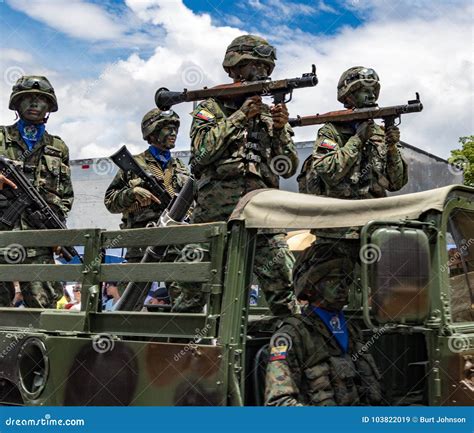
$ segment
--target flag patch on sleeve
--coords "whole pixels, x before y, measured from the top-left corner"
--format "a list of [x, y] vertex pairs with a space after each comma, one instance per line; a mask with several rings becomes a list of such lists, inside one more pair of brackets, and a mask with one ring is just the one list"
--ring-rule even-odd
[[324, 139], [319, 145], [319, 147], [321, 147], [332, 150], [336, 148], [337, 144], [334, 142], [328, 139]]
[[196, 113], [195, 116], [196, 117], [202, 120], [209, 121], [213, 120], [214, 119], [214, 115], [208, 111], [204, 109], [202, 109]]
[[278, 346], [275, 346], [271, 348], [270, 358], [269, 361], [283, 360], [286, 359], [287, 355], [288, 346], [286, 345], [282, 345]]

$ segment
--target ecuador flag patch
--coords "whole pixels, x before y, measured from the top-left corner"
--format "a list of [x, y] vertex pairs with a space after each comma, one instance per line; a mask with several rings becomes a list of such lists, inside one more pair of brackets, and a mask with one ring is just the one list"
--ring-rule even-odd
[[278, 346], [275, 346], [271, 348], [270, 358], [269, 361], [283, 360], [286, 359], [287, 355], [288, 346], [286, 345], [282, 345]]

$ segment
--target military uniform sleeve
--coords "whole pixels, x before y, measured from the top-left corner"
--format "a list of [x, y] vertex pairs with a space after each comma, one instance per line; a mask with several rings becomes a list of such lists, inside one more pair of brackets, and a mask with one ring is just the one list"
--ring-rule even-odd
[[304, 403], [299, 399], [302, 374], [300, 363], [296, 351], [303, 346], [301, 339], [289, 326], [284, 326], [277, 332], [291, 336], [291, 344], [285, 349], [281, 346], [274, 348], [270, 347], [269, 361], [267, 366], [265, 390], [265, 406], [304, 406]]
[[349, 172], [357, 160], [361, 144], [361, 140], [355, 135], [350, 138], [343, 147], [338, 146], [338, 138], [335, 129], [329, 125], [325, 125], [319, 130], [313, 151], [313, 160], [312, 167], [313, 171], [319, 175], [327, 185], [332, 186], [337, 185]]
[[212, 100], [207, 100], [196, 108], [192, 114], [193, 118], [190, 135], [191, 137], [191, 148], [193, 155], [193, 164], [203, 166], [209, 165], [219, 158], [224, 150], [234, 141], [241, 138], [247, 125], [247, 119], [245, 115], [241, 110], [237, 110], [228, 117], [223, 114], [217, 104]]
[[121, 169], [119, 171], [107, 189], [105, 194], [104, 203], [109, 212], [114, 213], [122, 213], [127, 211], [135, 202], [135, 198], [133, 192], [128, 183], [125, 174]]
[[70, 164], [69, 159], [69, 151], [66, 145], [64, 144], [65, 149], [61, 162], [61, 192], [60, 203], [59, 205], [65, 219], [70, 211], [72, 207], [74, 199], [73, 185], [72, 185]]
[[401, 189], [408, 181], [407, 165], [402, 156], [400, 150], [400, 145], [398, 142], [396, 145], [388, 147], [387, 156], [387, 177], [389, 181], [389, 185], [387, 189], [390, 191], [397, 191]]
[[288, 178], [294, 175], [298, 167], [299, 161], [297, 150], [292, 138], [294, 134], [292, 129], [290, 125], [286, 124], [283, 128], [279, 130], [275, 130], [273, 135], [272, 142], [272, 147], [274, 152], [276, 156], [282, 155], [288, 158], [290, 162], [290, 169], [282, 175], [284, 178]]

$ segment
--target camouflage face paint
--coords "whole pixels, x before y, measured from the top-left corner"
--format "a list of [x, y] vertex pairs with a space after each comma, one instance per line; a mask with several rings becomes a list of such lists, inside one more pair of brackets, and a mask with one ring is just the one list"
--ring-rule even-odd
[[150, 137], [151, 141], [152, 141], [153, 145], [161, 150], [169, 150], [174, 148], [176, 140], [178, 130], [178, 126], [173, 124], [169, 124], [161, 128], [153, 133]]
[[21, 118], [28, 121], [32, 123], [43, 123], [47, 113], [50, 111], [50, 105], [48, 100], [45, 96], [34, 94], [27, 94], [20, 99], [19, 106], [19, 114]]

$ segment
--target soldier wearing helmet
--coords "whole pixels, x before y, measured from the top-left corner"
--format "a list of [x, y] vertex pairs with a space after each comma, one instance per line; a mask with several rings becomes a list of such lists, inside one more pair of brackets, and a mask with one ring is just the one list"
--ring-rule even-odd
[[[263, 104], [260, 95], [247, 98], [231, 100], [209, 99], [200, 104], [193, 112], [193, 121], [191, 129], [192, 151], [191, 166], [198, 182], [198, 193], [196, 209], [193, 215], [193, 222], [198, 223], [227, 220], [239, 199], [257, 188], [279, 188], [279, 177], [289, 178], [294, 174], [298, 165], [298, 157], [292, 138], [293, 133], [288, 123], [288, 112], [284, 103], [271, 107]], [[291, 282], [291, 270], [294, 260], [282, 233], [260, 233], [257, 241], [256, 274], [273, 314], [283, 315], [289, 313], [288, 304], [292, 299]], [[223, 63], [224, 68], [234, 82], [262, 80], [269, 78], [275, 66], [276, 50], [263, 38], [252, 35], [243, 35], [233, 40], [227, 48]], [[175, 311], [200, 311], [205, 301], [203, 293], [197, 288], [185, 290], [175, 307]]]
[[[173, 110], [163, 111], [156, 108], [146, 113], [141, 122], [142, 138], [149, 143], [148, 149], [134, 157], [138, 164], [154, 176], [173, 197], [180, 191], [190, 174], [185, 164], [178, 158], [172, 156], [171, 151], [175, 146], [176, 139], [180, 123], [179, 117]], [[122, 213], [122, 229], [146, 227], [150, 223], [157, 223], [165, 208], [153, 194], [142, 186], [141, 180], [132, 173], [119, 170], [106, 191], [104, 202], [107, 209], [112, 213]], [[144, 254], [143, 248], [129, 248], [126, 255], [127, 262], [139, 262]], [[122, 292], [125, 286], [121, 284], [119, 288]]]
[[[397, 191], [407, 183], [407, 168], [399, 149], [400, 132], [396, 126], [389, 126], [387, 130], [371, 121], [358, 123], [328, 123], [319, 130], [312, 156], [305, 163], [299, 180], [306, 179], [306, 184], [300, 192], [310, 193], [345, 199], [363, 199], [384, 197], [388, 191]], [[343, 73], [338, 83], [337, 98], [347, 108], [362, 108], [377, 105], [380, 89], [379, 77], [373, 69], [358, 66], [349, 69]]]
[[304, 406], [377, 405], [382, 403], [380, 375], [372, 355], [367, 352], [361, 333], [355, 322], [346, 320], [342, 307], [348, 302], [348, 292], [353, 280], [353, 264], [342, 249], [329, 250], [319, 245], [313, 245], [300, 256], [295, 264], [293, 276], [296, 297], [309, 303], [300, 314], [284, 319], [283, 323], [271, 339], [269, 359], [266, 378], [265, 404], [271, 406]]
[[[70, 174], [69, 161], [69, 149], [60, 137], [50, 135], [46, 130], [46, 122], [50, 113], [58, 111], [58, 104], [54, 89], [48, 79], [42, 76], [21, 76], [13, 86], [8, 107], [17, 113], [18, 121], [13, 125], [0, 127], [0, 155], [16, 161], [30, 181], [38, 190], [61, 220], [65, 220], [72, 206], [73, 200], [73, 191]], [[57, 302], [62, 296], [62, 285], [58, 282], [24, 282], [19, 285], [27, 306], [37, 308], [55, 308]], [[27, 257], [23, 263], [54, 263], [52, 248], [36, 248], [27, 250]], [[14, 295], [13, 285], [3, 281], [0, 285], [0, 306], [9, 306]], [[6, 176], [0, 174], [0, 214], [8, 210], [8, 200], [2, 199], [1, 189], [16, 187]], [[22, 216], [14, 229], [19, 230], [33, 229]], [[0, 223], [0, 230], [9, 230], [10, 228]]]

